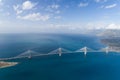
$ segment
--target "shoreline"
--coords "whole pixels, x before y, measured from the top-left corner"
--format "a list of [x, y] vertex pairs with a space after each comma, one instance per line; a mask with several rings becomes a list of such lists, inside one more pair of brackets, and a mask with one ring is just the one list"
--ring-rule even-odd
[[17, 65], [19, 63], [17, 62], [10, 62], [0, 61], [0, 69], [3, 68], [5, 68]]

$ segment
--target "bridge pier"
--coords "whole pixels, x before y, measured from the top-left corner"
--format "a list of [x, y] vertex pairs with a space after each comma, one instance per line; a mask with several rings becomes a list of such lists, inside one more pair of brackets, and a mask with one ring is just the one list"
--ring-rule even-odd
[[63, 55], [62, 54], [62, 48], [59, 48], [58, 51], [59, 56]]
[[32, 56], [31, 53], [28, 57], [29, 59], [33, 57]]
[[31, 50], [26, 51], [29, 53], [28, 59], [29, 57], [29, 59], [32, 58]]
[[109, 52], [109, 47], [106, 47], [106, 54], [110, 53]]
[[86, 57], [87, 53], [87, 47], [84, 47], [84, 54]]

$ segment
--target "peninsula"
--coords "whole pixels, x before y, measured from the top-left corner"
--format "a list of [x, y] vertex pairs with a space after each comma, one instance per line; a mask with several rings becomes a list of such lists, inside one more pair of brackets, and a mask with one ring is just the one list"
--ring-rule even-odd
[[19, 64], [16, 62], [10, 62], [0, 61], [0, 68], [4, 68], [13, 66]]

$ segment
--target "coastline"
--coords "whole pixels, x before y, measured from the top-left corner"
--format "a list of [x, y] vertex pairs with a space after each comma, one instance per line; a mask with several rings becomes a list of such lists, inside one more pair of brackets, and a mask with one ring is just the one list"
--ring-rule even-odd
[[120, 37], [112, 37], [110, 38], [105, 38], [101, 40], [102, 43], [108, 46], [111, 51], [120, 52], [120, 44], [119, 40], [120, 42]]
[[18, 64], [18, 62], [10, 62], [0, 61], [0, 68], [4, 68], [14, 66]]

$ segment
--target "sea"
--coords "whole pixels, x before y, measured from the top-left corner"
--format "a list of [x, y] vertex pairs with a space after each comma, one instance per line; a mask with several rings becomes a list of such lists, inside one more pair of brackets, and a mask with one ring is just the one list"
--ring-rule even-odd
[[28, 50], [32, 50], [43, 54], [46, 54], [60, 47], [71, 51], [74, 53], [68, 54], [62, 54], [62, 56], [57, 55], [59, 54], [51, 55], [34, 57], [30, 59], [26, 58], [8, 60], [6, 61], [14, 62], [18, 62], [20, 63], [15, 66], [0, 69], [0, 80], [120, 80], [120, 53], [113, 52], [109, 52], [107, 55], [105, 52], [88, 52], [86, 56], [82, 52], [78, 53], [74, 52], [75, 51], [85, 46], [95, 50], [98, 50], [107, 46], [101, 43], [101, 38], [93, 35], [77, 34], [47, 34], [27, 33], [25, 34], [0, 34], [0, 58], [7, 58], [14, 57]]

